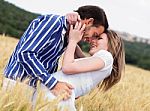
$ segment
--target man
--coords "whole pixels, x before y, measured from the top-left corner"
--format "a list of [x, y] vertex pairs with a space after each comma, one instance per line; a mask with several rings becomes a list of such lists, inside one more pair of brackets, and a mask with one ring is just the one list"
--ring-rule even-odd
[[[69, 24], [66, 20], [65, 16], [54, 15], [53, 14], [49, 15], [43, 15], [33, 20], [21, 38], [14, 51], [5, 69], [5, 77], [11, 79], [16, 80], [19, 78], [21, 81], [27, 78], [29, 78], [29, 85], [35, 87], [36, 87], [37, 81], [39, 80], [50, 90], [57, 96], [60, 92], [65, 91], [69, 94], [65, 99], [69, 98], [69, 95], [71, 95], [71, 89], [73, 88], [70, 84], [59, 81], [56, 80], [51, 74], [57, 71], [58, 61], [61, 55], [64, 51], [67, 44], [67, 33], [65, 33], [69, 31]], [[85, 32], [83, 37], [87, 37], [98, 36], [102, 33], [108, 28], [108, 24], [106, 16], [103, 10], [103, 9], [100, 8], [96, 6], [92, 6], [88, 5], [90, 6], [85, 6], [79, 7], [79, 9], [75, 11], [80, 15], [82, 24], [86, 24]]]

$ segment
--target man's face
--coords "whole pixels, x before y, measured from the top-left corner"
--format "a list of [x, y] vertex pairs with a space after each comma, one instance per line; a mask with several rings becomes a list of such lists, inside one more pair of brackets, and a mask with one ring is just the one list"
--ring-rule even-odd
[[92, 37], [96, 37], [101, 35], [104, 31], [104, 27], [102, 26], [97, 27], [93, 26], [86, 26], [84, 36], [83, 34], [83, 38], [84, 40], [87, 36], [87, 38]]

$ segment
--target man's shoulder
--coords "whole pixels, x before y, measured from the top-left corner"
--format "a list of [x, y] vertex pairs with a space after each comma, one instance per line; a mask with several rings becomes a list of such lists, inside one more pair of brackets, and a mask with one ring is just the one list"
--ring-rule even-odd
[[44, 15], [42, 15], [38, 16], [35, 20], [40, 21], [44, 20], [49, 21], [55, 22], [54, 21], [60, 22], [60, 24], [66, 24], [66, 17], [64, 15], [52, 14], [48, 14]]
[[41, 19], [42, 18], [47, 18], [60, 19], [65, 19], [65, 16], [56, 14], [48, 14], [44, 15], [41, 15], [37, 17]]
[[52, 24], [50, 25], [55, 24], [55, 27], [58, 27], [65, 28], [66, 30], [67, 26], [66, 17], [62, 15], [52, 14], [44, 14], [46, 15], [41, 15], [34, 19], [31, 23], [35, 25], [37, 25], [41, 23], [44, 24], [44, 23], [47, 24]]

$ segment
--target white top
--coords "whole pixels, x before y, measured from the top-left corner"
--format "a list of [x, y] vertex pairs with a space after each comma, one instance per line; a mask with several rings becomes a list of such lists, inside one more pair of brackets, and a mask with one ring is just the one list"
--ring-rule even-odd
[[105, 50], [100, 50], [100, 51], [94, 54], [93, 57], [99, 57], [103, 60], [105, 64], [104, 68], [101, 69], [96, 71], [90, 72], [95, 76], [92, 76], [92, 81], [93, 79], [95, 87], [100, 81], [101, 81], [110, 75], [113, 67], [113, 57], [111, 53]]
[[[104, 68], [101, 69], [96, 71], [86, 72], [86, 75], [93, 75], [92, 78], [92, 79], [94, 86], [95, 86], [104, 79], [110, 75], [112, 70], [113, 64], [113, 57], [111, 53], [106, 50], [101, 50], [97, 52], [92, 56], [90, 57], [98, 57], [102, 59], [103, 60], [105, 65]], [[79, 58], [81, 59], [76, 59], [76, 61], [82, 60], [87, 58]]]
[[[113, 63], [113, 58], [110, 52], [109, 52], [105, 50], [101, 50], [99, 51], [92, 56], [93, 57], [97, 57], [101, 58], [104, 62], [105, 64], [104, 68], [100, 69], [96, 71], [87, 72], [76, 74], [68, 75], [63, 73], [61, 70], [53, 74], [54, 77], [59, 81], [61, 81], [69, 83], [72, 85], [73, 85], [75, 91], [75, 95], [76, 97], [81, 96], [86, 94], [98, 85], [99, 81], [100, 82], [111, 74]], [[84, 59], [88, 59], [86, 58], [79, 58], [81, 59], [76, 59], [76, 61], [82, 60]]]

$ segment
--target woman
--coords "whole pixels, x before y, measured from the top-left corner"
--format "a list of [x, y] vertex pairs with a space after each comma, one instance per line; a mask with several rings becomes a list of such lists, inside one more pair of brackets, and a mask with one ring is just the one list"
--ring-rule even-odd
[[[66, 96], [71, 98], [65, 101], [61, 101], [59, 105], [62, 106], [66, 106], [68, 105], [69, 110], [74, 111], [76, 111], [74, 101], [75, 103], [75, 98], [86, 94], [98, 85], [100, 84], [100, 88], [102, 88], [105, 92], [109, 89], [117, 83], [118, 83], [121, 78], [121, 75], [125, 65], [125, 61], [124, 48], [122, 40], [114, 31], [110, 30], [109, 30], [99, 36], [97, 35], [93, 36], [95, 37], [90, 37], [90, 38], [89, 42], [91, 47], [90, 48], [89, 54], [92, 56], [78, 59], [74, 59], [74, 55], [77, 44], [82, 38], [83, 34], [87, 35], [84, 32], [85, 26], [80, 23], [77, 22], [74, 28], [71, 24], [70, 30], [68, 44], [67, 48], [64, 55], [62, 67], [62, 70], [59, 71], [53, 74], [53, 76], [58, 79], [57, 80], [71, 84], [74, 88], [71, 95], [67, 94]], [[45, 86], [41, 84], [41, 86], [44, 91], [47, 98], [50, 99], [56, 98], [50, 90], [48, 90]]]

